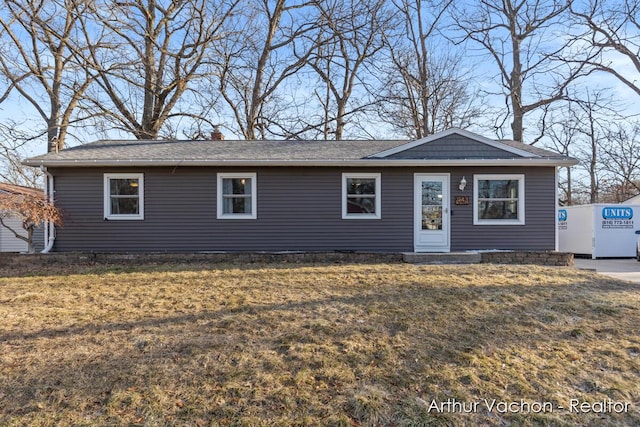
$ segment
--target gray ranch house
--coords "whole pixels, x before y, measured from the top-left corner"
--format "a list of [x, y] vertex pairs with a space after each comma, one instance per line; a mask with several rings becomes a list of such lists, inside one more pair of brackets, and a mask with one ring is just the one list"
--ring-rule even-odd
[[41, 168], [47, 176], [47, 193], [65, 213], [64, 227], [47, 229], [47, 251], [142, 252], [285, 251], [449, 252], [475, 250], [556, 250], [557, 167], [574, 165], [576, 160], [518, 142], [492, 140], [464, 130], [452, 129], [415, 141], [246, 141], [212, 140], [192, 141], [162, 140], [104, 140], [28, 159], [24, 164]]

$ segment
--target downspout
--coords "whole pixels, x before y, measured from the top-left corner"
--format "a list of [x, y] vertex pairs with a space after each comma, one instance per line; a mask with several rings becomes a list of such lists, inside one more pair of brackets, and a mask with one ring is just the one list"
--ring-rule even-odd
[[555, 167], [555, 214], [554, 212], [555, 220], [555, 250], [557, 253], [560, 249], [559, 238], [559, 227], [558, 214], [560, 206], [559, 205], [559, 199], [558, 195], [559, 189], [559, 167]]
[[[55, 224], [52, 222], [47, 220], [45, 223], [44, 238], [45, 236], [45, 248], [40, 252], [45, 254], [50, 252], [53, 247], [55, 240]], [[54, 179], [53, 175], [48, 172], [45, 166], [41, 165], [40, 167], [41, 171], [45, 174], [45, 197], [53, 206], [54, 202]]]

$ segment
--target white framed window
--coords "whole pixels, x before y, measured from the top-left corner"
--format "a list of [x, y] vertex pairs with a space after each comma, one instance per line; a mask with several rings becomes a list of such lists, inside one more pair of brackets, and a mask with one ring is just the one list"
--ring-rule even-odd
[[257, 177], [256, 173], [218, 173], [217, 178], [217, 219], [257, 219]]
[[523, 174], [479, 174], [474, 176], [474, 225], [525, 225], [525, 179]]
[[381, 173], [342, 173], [342, 219], [381, 219]]
[[104, 176], [104, 218], [108, 220], [144, 220], [144, 175], [141, 173], [106, 173]]

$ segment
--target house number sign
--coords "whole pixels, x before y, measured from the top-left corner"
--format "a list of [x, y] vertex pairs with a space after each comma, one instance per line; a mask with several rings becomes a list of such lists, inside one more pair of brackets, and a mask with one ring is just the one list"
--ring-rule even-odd
[[469, 196], [456, 196], [455, 199], [455, 205], [469, 205]]

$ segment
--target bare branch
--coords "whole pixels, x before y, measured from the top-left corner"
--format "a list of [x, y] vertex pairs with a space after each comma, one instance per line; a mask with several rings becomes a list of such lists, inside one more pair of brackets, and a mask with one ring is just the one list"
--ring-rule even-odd
[[442, 27], [440, 20], [451, 3], [427, 6], [426, 2], [415, 0], [398, 0], [394, 2], [397, 14], [399, 32], [387, 34], [386, 41], [390, 64], [378, 70], [378, 75], [385, 76], [378, 99], [381, 119], [412, 138], [420, 138], [453, 126], [466, 128], [481, 110], [474, 103], [464, 76], [457, 65], [461, 61], [462, 57], [452, 52], [451, 46], [438, 46], [434, 40], [436, 34]]
[[79, 49], [78, 41], [74, 39], [74, 29], [77, 28], [79, 18], [86, 8], [83, 2], [72, 0], [24, 0], [6, 0], [0, 8], [0, 26], [3, 42], [7, 48], [4, 55], [0, 56], [0, 71], [11, 84], [10, 89], [13, 89], [36, 110], [46, 125], [47, 149], [60, 149], [64, 146], [65, 138], [79, 99], [89, 85], [85, 74], [74, 60], [72, 51]]
[[225, 36], [224, 23], [234, 12], [239, 0], [212, 2], [205, 0], [191, 0], [166, 3], [153, 0], [137, 0], [115, 3], [109, 0], [99, 0], [92, 5], [92, 14], [83, 21], [82, 30], [88, 49], [76, 52], [77, 59], [81, 60], [101, 90], [87, 93], [83, 101], [87, 110], [105, 118], [117, 128], [129, 132], [139, 139], [153, 139], [158, 137], [163, 127], [170, 118], [174, 117], [180, 103], [184, 102], [184, 111], [193, 117], [198, 116], [192, 109], [198, 103], [186, 101], [184, 97], [199, 80], [208, 76], [206, 68], [210, 46]]
[[234, 18], [232, 26], [234, 30], [227, 39], [214, 47], [213, 57], [218, 58], [214, 63], [218, 79], [218, 90], [232, 113], [237, 127], [245, 139], [258, 139], [265, 138], [272, 123], [277, 122], [277, 116], [283, 105], [277, 102], [280, 89], [302, 69], [312, 51], [313, 39], [311, 35], [319, 26], [314, 14], [316, 1], [303, 1], [289, 4], [284, 0], [259, 0], [245, 3]]
[[[52, 222], [57, 225], [62, 225], [62, 211], [45, 199], [42, 192], [36, 190], [14, 186], [9, 186], [3, 185], [0, 189], [0, 225], [5, 228], [11, 231], [15, 237], [28, 243], [29, 252], [34, 252], [33, 239], [33, 232], [36, 227], [39, 227], [46, 221]], [[25, 237], [3, 220], [8, 218], [17, 218], [21, 220], [22, 228], [28, 233]]]
[[[593, 47], [597, 54], [587, 64], [597, 70], [606, 72], [614, 76], [640, 96], [640, 22], [638, 18], [640, 14], [640, 0], [626, 0], [622, 2], [610, 2], [599, 0], [593, 0], [588, 3], [571, 4], [571, 13], [581, 27], [587, 29], [583, 32], [572, 35], [572, 40]], [[619, 62], [614, 65], [608, 58], [610, 53], [615, 53], [626, 59], [635, 70], [635, 75], [631, 76], [623, 72]]]
[[524, 0], [480, 0], [475, 8], [471, 11], [458, 7], [455, 12], [456, 27], [463, 33], [460, 42], [470, 40], [480, 46], [485, 54], [491, 58], [499, 71], [500, 82], [508, 103], [508, 108], [505, 112], [505, 117], [511, 117], [511, 129], [514, 140], [524, 141], [524, 119], [527, 114], [544, 108], [565, 98], [568, 86], [579, 77], [586, 74], [584, 61], [573, 64], [558, 59], [559, 54], [566, 49], [566, 45], [559, 45], [555, 31], [563, 28], [564, 23], [561, 18], [566, 15], [570, 3], [558, 0], [538, 0], [533, 2]]

